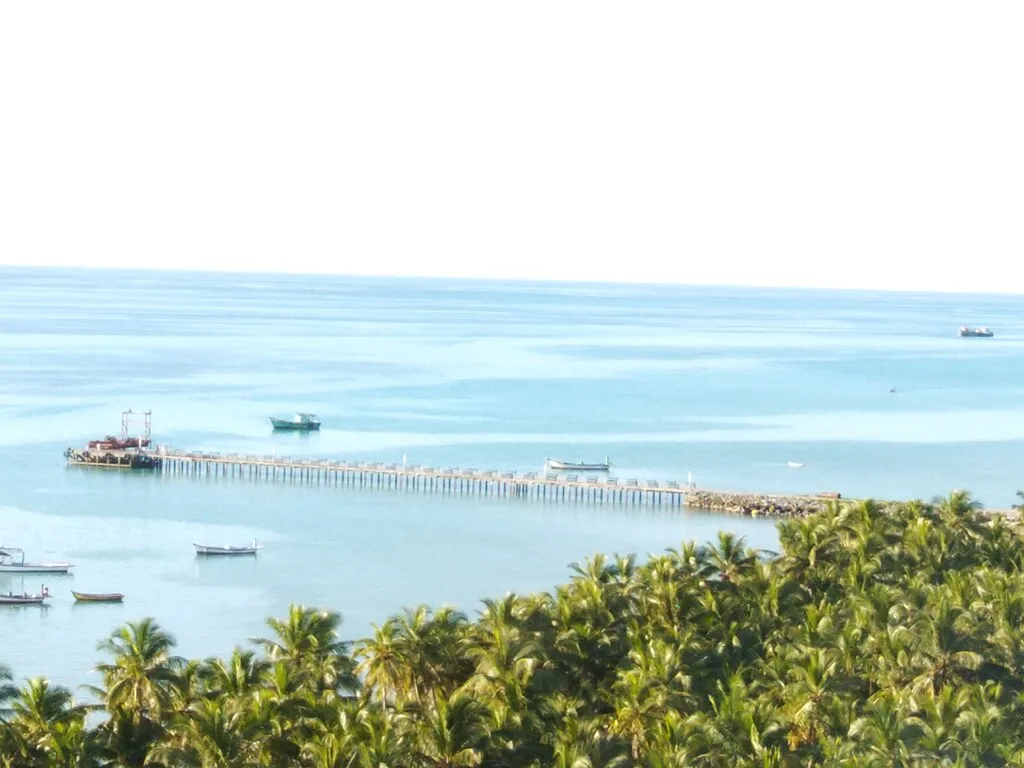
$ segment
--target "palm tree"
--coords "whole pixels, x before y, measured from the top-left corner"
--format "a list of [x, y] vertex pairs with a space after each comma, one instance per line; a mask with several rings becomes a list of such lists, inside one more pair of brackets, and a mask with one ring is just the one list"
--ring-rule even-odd
[[946, 599], [940, 599], [937, 603], [921, 613], [914, 624], [916, 648], [911, 661], [920, 670], [915, 682], [915, 687], [927, 686], [934, 695], [949, 682], [962, 681], [972, 672], [978, 669], [985, 659], [977, 649], [977, 643], [971, 631], [970, 624], [975, 620], [970, 612], [951, 604]]
[[161, 629], [153, 619], [148, 618], [136, 623], [130, 623], [114, 632], [97, 647], [113, 656], [112, 662], [98, 665], [97, 669], [103, 677], [103, 688], [93, 689], [111, 712], [117, 710], [128, 714], [135, 723], [147, 718], [158, 721], [167, 709], [176, 670], [182, 666], [183, 660], [171, 654], [175, 642], [173, 636]]
[[85, 709], [73, 703], [70, 691], [58, 686], [51, 686], [44, 678], [33, 678], [12, 700], [11, 710], [14, 716], [8, 724], [11, 731], [10, 745], [17, 753], [22, 766], [44, 765], [65, 766], [71, 768], [83, 768], [94, 764], [94, 751], [88, 743], [84, 727]]
[[13, 677], [9, 668], [0, 664], [0, 711], [2, 711], [2, 704], [18, 695], [18, 687], [12, 684]]
[[490, 703], [498, 728], [509, 728], [511, 714], [522, 711], [526, 705], [528, 692], [535, 675], [543, 672], [544, 657], [542, 644], [519, 616], [518, 601], [515, 595], [509, 595], [501, 601], [484, 600], [485, 608], [478, 623], [467, 639], [466, 658], [475, 665], [475, 670], [464, 688]]
[[389, 619], [382, 627], [375, 629], [374, 638], [359, 642], [357, 654], [362, 658], [360, 669], [371, 676], [374, 685], [383, 684], [383, 694], [392, 696], [397, 704], [430, 702], [432, 690], [439, 689], [447, 696], [464, 683], [472, 673], [472, 664], [462, 652], [467, 623], [465, 615], [449, 607], [443, 608], [434, 613], [424, 604]]
[[205, 681], [209, 696], [228, 696], [238, 698], [243, 697], [258, 687], [270, 664], [268, 660], [259, 658], [253, 651], [235, 648], [229, 660], [211, 658], [198, 668], [198, 676]]
[[345, 691], [354, 691], [360, 687], [355, 672], [355, 664], [346, 652], [347, 644], [339, 640], [338, 630], [341, 624], [341, 616], [336, 613], [308, 608], [293, 603], [285, 620], [268, 619], [267, 624], [274, 632], [276, 639], [254, 639], [265, 651], [271, 661], [285, 660], [303, 672], [318, 695], [326, 693], [335, 694]]
[[129, 623], [113, 633], [97, 647], [112, 656], [111, 662], [98, 665], [97, 669], [102, 676], [102, 686], [87, 688], [102, 701], [111, 718], [102, 726], [104, 744], [108, 757], [127, 766], [142, 766], [145, 762], [148, 745], [159, 740], [163, 734], [165, 719], [173, 711], [174, 691], [178, 671], [184, 661], [171, 653], [175, 643], [173, 636], [161, 629], [153, 619], [147, 618], [135, 623]]
[[916, 764], [918, 758], [927, 758], [927, 756], [918, 754], [914, 747], [921, 733], [920, 720], [909, 715], [898, 700], [889, 694], [884, 694], [874, 698], [868, 703], [865, 714], [852, 723], [848, 734], [853, 743], [863, 747], [868, 754], [880, 760], [882, 764], [896, 768], [910, 768]]
[[618, 768], [629, 765], [626, 745], [608, 735], [595, 719], [581, 719], [577, 713], [570, 711], [564, 715], [555, 733], [551, 761], [544, 763], [554, 768]]
[[373, 625], [373, 636], [359, 641], [355, 644], [354, 658], [359, 660], [355, 670], [357, 674], [363, 676], [365, 689], [370, 697], [378, 699], [382, 708], [395, 701], [396, 692], [411, 689], [412, 683], [403, 657], [399, 637], [399, 627], [395, 618], [389, 618], [381, 626]]
[[333, 768], [337, 763], [330, 763], [328, 759], [342, 754], [345, 768], [405, 768], [412, 763], [412, 752], [407, 737], [401, 732], [394, 713], [376, 706], [364, 707], [360, 702], [344, 702], [338, 714], [338, 722], [328, 731], [319, 735], [309, 742], [304, 750], [306, 756], [318, 762], [317, 768]]
[[717, 570], [719, 578], [729, 583], [737, 583], [756, 562], [756, 552], [744, 547], [744, 539], [728, 532], [720, 531], [718, 535], [718, 545], [710, 548], [708, 558], [709, 562]]
[[475, 766], [481, 763], [489, 734], [490, 712], [483, 702], [478, 700], [471, 694], [457, 692], [448, 698], [435, 690], [430, 706], [424, 708], [412, 719], [415, 724], [414, 740], [416, 745], [413, 750], [418, 759], [431, 768], [450, 768], [454, 766]]
[[259, 726], [253, 721], [240, 701], [226, 697], [217, 699], [201, 699], [178, 718], [161, 741], [150, 750], [149, 762], [171, 766], [194, 766], [198, 768], [218, 768], [253, 765], [258, 752]]

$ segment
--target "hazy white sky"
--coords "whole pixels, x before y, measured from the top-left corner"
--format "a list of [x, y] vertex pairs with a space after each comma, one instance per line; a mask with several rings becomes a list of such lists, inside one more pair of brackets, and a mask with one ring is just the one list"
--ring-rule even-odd
[[0, 3], [0, 263], [578, 279], [1024, 292], [1024, 45], [1024, 4], [1017, 2], [594, 2], [259, 2], [75, 2]]

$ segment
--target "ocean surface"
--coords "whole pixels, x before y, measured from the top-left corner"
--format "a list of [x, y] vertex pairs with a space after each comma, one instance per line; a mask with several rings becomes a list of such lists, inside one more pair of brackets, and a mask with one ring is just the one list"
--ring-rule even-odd
[[[42, 674], [71, 687], [95, 681], [96, 644], [122, 622], [154, 615], [191, 657], [224, 654], [267, 631], [263, 621], [296, 601], [341, 612], [345, 638], [356, 639], [403, 606], [450, 604], [474, 616], [483, 597], [549, 589], [569, 577], [569, 564], [598, 551], [647, 555], [728, 529], [766, 550], [777, 546], [774, 523], [695, 511], [554, 503], [157, 476], [66, 468], [63, 450], [120, 430], [122, 410], [152, 411], [155, 442], [179, 448], [395, 462], [505, 470], [539, 470], [545, 457], [597, 461], [610, 456], [615, 477], [687, 480], [708, 488], [923, 499], [966, 487], [989, 507], [1007, 508], [1024, 482], [1024, 314], [1018, 297], [294, 276], [0, 269], [0, 544], [23, 547], [31, 560], [61, 559], [76, 563], [71, 577], [0, 577], [0, 591], [36, 591], [44, 581], [54, 596], [47, 608], [0, 608], [0, 660], [20, 678]], [[255, 538], [267, 547], [256, 559], [198, 561], [192, 543], [243, 544]], [[322, 432], [305, 435], [273, 435], [267, 416], [312, 410], [323, 418]], [[71, 590], [126, 592], [124, 605], [73, 605]], [[988, 325], [997, 333], [993, 339], [960, 339], [959, 324]]]

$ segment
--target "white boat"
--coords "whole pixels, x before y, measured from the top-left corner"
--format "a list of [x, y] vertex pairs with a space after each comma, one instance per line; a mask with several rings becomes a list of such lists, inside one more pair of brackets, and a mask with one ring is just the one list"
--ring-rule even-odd
[[19, 548], [2, 546], [0, 550], [0, 573], [48, 573], [67, 574], [73, 566], [71, 563], [63, 562], [25, 563], [24, 551]]
[[6, 595], [0, 594], [0, 605], [43, 605], [44, 601], [50, 597], [49, 590], [45, 586], [41, 586], [41, 592], [37, 595], [31, 595], [27, 593], [16, 595], [10, 592]]
[[548, 469], [553, 470], [576, 471], [609, 471], [611, 465], [610, 461], [606, 456], [606, 461], [602, 463], [570, 462], [558, 460], [547, 459], [545, 463]]
[[254, 555], [263, 547], [254, 539], [251, 546], [215, 546], [196, 544], [194, 546], [198, 555]]
[[790, 468], [800, 468], [805, 467], [805, 464], [801, 462], [791, 461], [787, 463]]

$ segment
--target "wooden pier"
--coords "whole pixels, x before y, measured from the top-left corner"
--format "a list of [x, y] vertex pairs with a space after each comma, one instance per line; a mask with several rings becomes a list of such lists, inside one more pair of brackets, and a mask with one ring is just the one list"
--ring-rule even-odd
[[682, 506], [686, 504], [686, 484], [629, 479], [621, 480], [607, 477], [557, 473], [523, 473], [457, 468], [437, 468], [395, 464], [309, 459], [229, 453], [207, 453], [164, 450], [157, 454], [160, 460], [158, 471], [168, 475], [238, 478], [273, 481], [286, 481], [364, 489], [443, 492], [486, 497], [507, 497], [562, 501], [584, 501], [632, 505], [651, 505]]
[[[604, 503], [631, 506], [659, 506], [688, 507], [743, 516], [804, 517], [837, 500], [854, 501], [832, 491], [818, 494], [770, 494], [700, 489], [677, 482], [614, 478], [603, 475], [581, 475], [568, 473], [504, 472], [453, 467], [443, 468], [382, 463], [299, 458], [233, 453], [179, 451], [162, 447], [157, 451], [144, 451], [145, 462], [131, 459], [138, 451], [113, 451], [103, 455], [103, 460], [87, 459], [71, 449], [65, 454], [69, 466], [151, 470], [171, 476], [245, 479], [333, 486], [358, 489], [448, 493], [485, 497], [503, 497], [565, 502]], [[986, 513], [1019, 521], [1021, 510], [991, 510]]]

